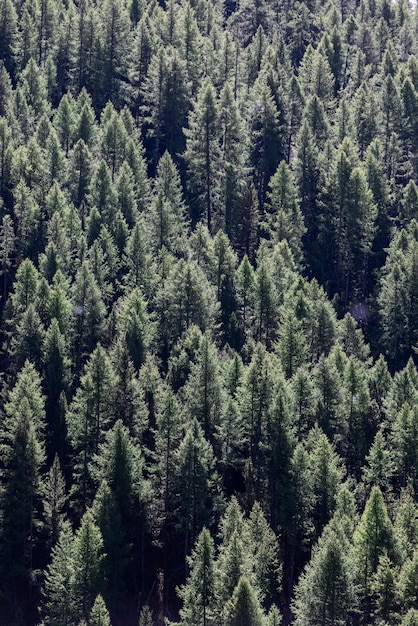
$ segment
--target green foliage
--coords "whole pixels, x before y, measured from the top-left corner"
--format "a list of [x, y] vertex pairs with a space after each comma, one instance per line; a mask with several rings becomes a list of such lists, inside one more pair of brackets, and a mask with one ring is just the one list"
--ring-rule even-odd
[[380, 559], [386, 554], [392, 560], [396, 562], [398, 558], [392, 523], [389, 518], [382, 494], [378, 486], [373, 486], [361, 518], [353, 537], [354, 550], [353, 557], [357, 570], [357, 581], [359, 586], [360, 598], [362, 602], [362, 611], [364, 616], [370, 615], [372, 605], [373, 577], [378, 570]]
[[[364, 624], [380, 626], [416, 622], [417, 476], [418, 335], [417, 244], [418, 105], [417, 12], [406, 1], [282, 2], [275, 0], [151, 0], [63, 0], [0, 0], [0, 553], [0, 620], [10, 625], [104, 623], [126, 621], [145, 624], [178, 618], [183, 624]], [[201, 563], [205, 538], [210, 586], [202, 592]]]
[[303, 573], [296, 588], [294, 608], [296, 616], [296, 624], [314, 623], [319, 625], [346, 624], [347, 615], [355, 609], [355, 590], [352, 570], [347, 555], [348, 542], [341, 527], [338, 526], [338, 522], [332, 522], [324, 531], [314, 550], [309, 564]]
[[103, 587], [102, 564], [104, 556], [102, 552], [103, 546], [103, 540], [99, 529], [94, 522], [91, 511], [87, 511], [82, 518], [80, 526], [74, 537], [73, 552], [73, 588], [76, 616], [80, 619], [87, 619], [93, 607], [95, 599], [98, 593]]
[[69, 626], [74, 623], [75, 609], [75, 601], [72, 590], [74, 571], [73, 555], [74, 539], [70, 524], [67, 521], [62, 528], [57, 542], [52, 551], [51, 557], [51, 561], [45, 572], [45, 579], [42, 591], [43, 600], [42, 598], [41, 612], [44, 623], [48, 626], [58, 626], [59, 623], [63, 626]]
[[90, 613], [89, 622], [88, 620], [89, 626], [111, 626], [110, 617], [105, 603], [100, 593], [96, 598], [94, 604]]
[[225, 623], [229, 626], [236, 626], [243, 624], [254, 626], [261, 626], [263, 623], [263, 615], [253, 588], [246, 577], [242, 576], [239, 580], [232, 597], [225, 607]]
[[208, 530], [205, 527], [201, 532], [196, 542], [195, 547], [191, 555], [188, 559], [190, 574], [184, 587], [179, 590], [179, 594], [183, 601], [183, 607], [180, 613], [181, 623], [185, 625], [204, 626], [214, 623], [213, 614], [215, 584], [214, 565], [214, 545], [213, 540]]

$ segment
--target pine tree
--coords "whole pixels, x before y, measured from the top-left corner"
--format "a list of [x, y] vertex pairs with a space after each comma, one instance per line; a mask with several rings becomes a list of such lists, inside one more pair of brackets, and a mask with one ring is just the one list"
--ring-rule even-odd
[[257, 191], [258, 201], [258, 210], [262, 213], [268, 187], [269, 180], [276, 170], [280, 161], [284, 156], [284, 145], [279, 124], [279, 118], [277, 108], [270, 88], [264, 76], [260, 75], [259, 79], [254, 85], [251, 96], [251, 104], [253, 111], [250, 134], [250, 163], [254, 170], [254, 183]]
[[4, 67], [13, 79], [15, 78], [15, 74], [17, 57], [19, 43], [18, 17], [15, 6], [11, 0], [3, 0], [1, 4], [0, 13], [3, 16], [0, 24], [0, 57], [4, 63]]
[[196, 418], [202, 427], [205, 438], [209, 441], [213, 442], [217, 426], [219, 425], [223, 402], [223, 388], [220, 377], [220, 372], [218, 362], [218, 355], [215, 347], [207, 335], [203, 335], [195, 362], [192, 366], [189, 378], [184, 388], [184, 393], [186, 401], [185, 406], [189, 418]]
[[240, 404], [245, 426], [245, 442], [246, 456], [250, 459], [254, 474], [254, 496], [257, 500], [262, 494], [262, 479], [265, 461], [264, 452], [264, 442], [266, 438], [266, 431], [273, 399], [274, 385], [272, 369], [270, 366], [271, 362], [265, 349], [262, 345], [258, 344], [255, 350], [251, 361], [244, 375], [243, 383], [240, 392]]
[[252, 626], [262, 626], [263, 622], [263, 614], [254, 590], [246, 577], [242, 576], [239, 580], [232, 597], [225, 607], [225, 624], [228, 626], [238, 626], [244, 624], [248, 624]]
[[337, 624], [346, 624], [348, 615], [355, 607], [355, 590], [353, 578], [353, 572], [347, 557], [348, 542], [337, 522], [329, 525], [324, 531], [313, 551], [311, 559], [304, 571], [296, 587], [294, 607], [296, 617], [295, 624], [300, 625], [307, 623], [317, 624], [321, 626], [329, 626]]
[[58, 455], [56, 455], [44, 481], [43, 490], [44, 494], [43, 503], [45, 523], [48, 531], [50, 545], [55, 545], [58, 540], [65, 523], [65, 514], [63, 510], [67, 500], [65, 480], [62, 474]]
[[302, 247], [302, 238], [305, 232], [302, 214], [298, 202], [296, 189], [292, 174], [288, 166], [285, 161], [281, 161], [275, 173], [270, 180], [269, 185], [270, 190], [268, 196], [270, 206], [266, 207], [266, 221], [267, 231], [271, 238], [275, 241], [287, 240], [296, 262], [299, 263], [302, 259], [303, 254]]
[[75, 612], [75, 604], [73, 590], [73, 582], [74, 570], [73, 557], [74, 539], [72, 530], [69, 522], [65, 522], [61, 530], [57, 543], [52, 549], [51, 560], [45, 572], [45, 577], [42, 592], [41, 615], [46, 626], [70, 626], [74, 624]]
[[263, 607], [269, 607], [273, 601], [278, 599], [280, 587], [280, 582], [281, 568], [279, 562], [279, 546], [277, 537], [268, 522], [259, 503], [255, 502], [249, 517], [245, 524], [244, 537], [248, 539], [248, 561], [253, 573], [254, 579], [260, 592]]
[[151, 140], [153, 159], [156, 163], [165, 150], [174, 155], [179, 154], [184, 150], [184, 140], [182, 129], [186, 122], [188, 106], [188, 100], [190, 96], [190, 85], [188, 81], [186, 63], [173, 48], [169, 48], [168, 54], [161, 48], [152, 58], [148, 67], [148, 71], [142, 89], [142, 93], [145, 128], [147, 129], [147, 135]]
[[82, 265], [77, 272], [72, 288], [73, 292], [72, 297], [73, 307], [73, 331], [72, 342], [76, 360], [75, 369], [78, 376], [80, 373], [82, 364], [88, 354], [90, 354], [101, 337], [105, 312], [105, 307], [96, 281], [91, 271], [91, 267], [87, 261], [83, 261]]
[[126, 245], [125, 254], [125, 260], [128, 270], [125, 280], [128, 287], [132, 289], [141, 288], [144, 293], [148, 295], [151, 287], [152, 269], [151, 258], [150, 254], [151, 248], [146, 238], [147, 231], [143, 219], [140, 217], [135, 224]]
[[103, 106], [106, 102], [111, 101], [118, 104], [124, 100], [123, 88], [127, 80], [127, 74], [131, 40], [130, 23], [128, 12], [125, 7], [114, 0], [107, 0], [101, 8], [97, 33], [101, 34], [98, 49], [100, 57], [96, 61], [99, 65], [99, 72], [97, 77], [99, 84], [95, 86], [94, 95], [98, 108]]
[[120, 332], [125, 338], [127, 347], [129, 351], [129, 355], [135, 369], [137, 371], [144, 362], [151, 343], [153, 333], [149, 315], [146, 308], [146, 302], [140, 289], [136, 287], [126, 298], [121, 312], [120, 327]]
[[85, 143], [83, 139], [79, 139], [75, 145], [70, 155], [69, 180], [70, 196], [76, 207], [79, 208], [85, 203], [90, 190], [91, 178], [91, 154], [88, 147]]
[[203, 332], [217, 321], [218, 307], [214, 288], [210, 284], [200, 267], [193, 261], [187, 262], [181, 259], [169, 270], [157, 296], [157, 310], [164, 311], [164, 316], [159, 318], [159, 332], [164, 357], [167, 358], [168, 352], [179, 338], [195, 323]]
[[54, 117], [54, 126], [55, 128], [62, 147], [65, 151], [65, 155], [68, 157], [70, 148], [72, 147], [74, 135], [76, 118], [75, 105], [74, 98], [69, 94], [65, 94], [61, 100], [59, 105], [56, 110]]
[[245, 139], [237, 102], [234, 98], [230, 83], [226, 82], [219, 96], [219, 121], [221, 128], [221, 149], [223, 197], [224, 205], [223, 210], [217, 219], [217, 225], [225, 231], [226, 235], [231, 236], [238, 217], [238, 206], [242, 196], [242, 191], [246, 166], [247, 157], [244, 143]]
[[[36, 382], [30, 374], [36, 374], [31, 365], [27, 364], [20, 374], [18, 381], [9, 396], [9, 401], [6, 406], [7, 418], [2, 427], [1, 437], [2, 441], [2, 465], [1, 470], [2, 496], [1, 508], [2, 524], [0, 539], [0, 547], [4, 566], [2, 574], [2, 587], [6, 590], [12, 604], [19, 603], [19, 597], [24, 604], [29, 597], [32, 571], [38, 566], [34, 554], [39, 532], [42, 491], [41, 478], [41, 470], [45, 458], [43, 444], [43, 410], [41, 397], [32, 386]], [[26, 395], [34, 390], [34, 397]]]
[[313, 513], [313, 520], [318, 538], [321, 534], [326, 525], [331, 519], [336, 507], [338, 493], [342, 479], [341, 460], [328, 440], [325, 434], [320, 431], [316, 426], [308, 435], [308, 446], [310, 449], [310, 469], [312, 477], [311, 482], [311, 488], [313, 492], [315, 501]]
[[3, 300], [6, 299], [10, 274], [10, 270], [12, 263], [11, 257], [15, 248], [15, 238], [13, 224], [11, 217], [6, 214], [3, 218], [0, 231], [1, 232], [0, 243], [0, 272], [3, 277]]
[[61, 413], [59, 400], [62, 393], [66, 393], [68, 389], [69, 379], [69, 367], [68, 346], [60, 329], [58, 320], [54, 317], [45, 335], [42, 353], [43, 373], [44, 379], [43, 383], [46, 394], [46, 415], [48, 427], [47, 430], [47, 454], [50, 461], [57, 454], [63, 457], [65, 450], [65, 426], [63, 422], [63, 416]]
[[89, 626], [111, 626], [110, 616], [105, 603], [102, 596], [99, 594], [96, 598], [93, 605], [89, 618]]
[[171, 252], [176, 253], [180, 253], [184, 246], [184, 238], [187, 232], [188, 222], [179, 173], [177, 168], [169, 153], [165, 151], [158, 164], [155, 185], [156, 196], [151, 209], [150, 216], [152, 232], [152, 241], [158, 251], [164, 246]]
[[209, 525], [211, 514], [216, 512], [218, 496], [217, 492], [218, 486], [218, 478], [215, 472], [215, 459], [212, 447], [204, 437], [203, 431], [197, 420], [193, 419], [189, 424], [175, 456], [175, 483], [177, 523], [182, 532], [184, 538], [185, 554], [187, 554], [204, 525]]
[[214, 543], [209, 531], [204, 527], [198, 537], [192, 553], [188, 558], [189, 575], [184, 586], [178, 591], [180, 597], [183, 601], [183, 605], [180, 611], [180, 624], [190, 626], [208, 626], [215, 623], [214, 614], [215, 577], [214, 558]]
[[200, 81], [203, 61], [202, 56], [202, 38], [199, 29], [193, 4], [187, 0], [179, 12], [179, 38], [182, 46], [180, 46], [182, 57], [186, 63], [188, 77], [192, 87], [192, 93], [195, 93]]
[[71, 491], [74, 505], [77, 511], [83, 513], [91, 502], [93, 494], [92, 480], [89, 474], [89, 465], [99, 448], [99, 444], [103, 441], [105, 432], [109, 429], [115, 418], [113, 411], [113, 398], [114, 376], [109, 358], [99, 343], [86, 365], [85, 372], [66, 416], [69, 440], [71, 444], [72, 454], [73, 483]]
[[395, 574], [393, 564], [387, 556], [384, 556], [380, 558], [378, 569], [374, 579], [374, 591], [377, 597], [375, 614], [382, 620], [390, 621], [396, 614], [396, 608], [395, 610], [397, 599], [396, 595]]
[[394, 523], [394, 527], [396, 538], [400, 551], [403, 562], [406, 558], [411, 558], [414, 551], [418, 546], [418, 510], [412, 494], [412, 490], [410, 484], [408, 487], [401, 492], [400, 498], [396, 509], [396, 513]]
[[397, 556], [395, 546], [392, 525], [389, 518], [380, 488], [374, 485], [367, 501], [361, 519], [353, 536], [354, 550], [353, 558], [357, 568], [357, 577], [362, 605], [362, 612], [365, 618], [369, 615], [372, 607], [372, 584], [373, 576], [377, 571], [380, 557], [386, 552], [390, 558], [396, 561]]
[[212, 231], [215, 217], [219, 213], [221, 204], [220, 171], [221, 163], [221, 154], [219, 140], [218, 121], [219, 113], [215, 90], [209, 78], [207, 78], [199, 89], [193, 109], [189, 115], [188, 128], [184, 131], [186, 135], [186, 149], [184, 155], [188, 170], [188, 184], [193, 222], [203, 218], [210, 232]]
[[73, 581], [72, 585], [75, 608], [75, 613], [78, 619], [87, 619], [93, 606], [96, 597], [103, 587], [102, 563], [104, 558], [103, 551], [103, 540], [99, 529], [94, 522], [91, 511], [87, 511], [82, 518], [80, 527], [75, 534], [72, 553], [73, 557]]

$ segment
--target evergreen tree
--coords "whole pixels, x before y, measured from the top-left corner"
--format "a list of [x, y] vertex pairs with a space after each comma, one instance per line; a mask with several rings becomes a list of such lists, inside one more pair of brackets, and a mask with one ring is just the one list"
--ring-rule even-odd
[[209, 231], [212, 232], [215, 216], [220, 212], [221, 200], [220, 175], [221, 153], [219, 141], [218, 120], [219, 113], [215, 90], [209, 78], [207, 78], [199, 89], [193, 110], [189, 114], [188, 127], [185, 131], [186, 137], [186, 149], [184, 155], [188, 170], [188, 184], [192, 213], [192, 221], [195, 222], [203, 217]]
[[324, 531], [314, 550], [310, 561], [300, 579], [296, 588], [294, 608], [296, 616], [295, 624], [300, 625], [307, 623], [317, 624], [322, 626], [340, 624], [346, 624], [348, 615], [355, 607], [355, 591], [352, 568], [347, 557], [348, 542], [342, 529], [338, 527], [338, 522], [332, 522]]
[[252, 91], [251, 104], [253, 112], [251, 119], [250, 144], [250, 163], [254, 170], [254, 183], [256, 187], [258, 199], [258, 207], [261, 214], [266, 197], [269, 182], [284, 154], [284, 145], [279, 124], [279, 118], [277, 108], [270, 87], [262, 74], [255, 84]]
[[303, 217], [298, 203], [296, 189], [291, 172], [285, 161], [281, 161], [276, 172], [270, 180], [269, 185], [270, 191], [268, 195], [269, 199], [270, 205], [267, 209], [267, 227], [269, 235], [276, 241], [287, 240], [296, 262], [300, 262], [303, 256], [301, 243], [305, 230], [303, 222]]
[[98, 47], [99, 57], [96, 61], [100, 67], [97, 78], [100, 83], [95, 85], [94, 95], [97, 106], [102, 107], [108, 100], [118, 104], [122, 101], [124, 84], [127, 80], [127, 67], [129, 58], [131, 38], [129, 15], [125, 7], [114, 0], [107, 0], [101, 8], [100, 20], [98, 26], [98, 31], [100, 38]]
[[77, 511], [83, 513], [92, 500], [93, 493], [92, 482], [89, 472], [89, 465], [99, 448], [99, 444], [103, 441], [105, 432], [108, 430], [115, 418], [113, 411], [113, 398], [114, 376], [109, 358], [99, 343], [89, 359], [77, 390], [66, 417], [69, 440], [71, 444], [72, 454], [73, 481], [71, 491], [74, 505]]
[[360, 599], [362, 603], [362, 612], [365, 618], [370, 615], [372, 604], [372, 586], [373, 576], [377, 571], [380, 557], [386, 553], [391, 558], [396, 560], [397, 556], [394, 543], [393, 528], [388, 515], [381, 491], [378, 486], [374, 486], [367, 501], [361, 519], [353, 536], [354, 550], [353, 558], [357, 568], [357, 578], [359, 586]]
[[183, 600], [183, 606], [180, 612], [180, 623], [189, 626], [208, 626], [214, 622], [214, 604], [215, 582], [214, 559], [214, 542], [208, 530], [204, 527], [197, 539], [196, 543], [191, 555], [187, 558], [190, 574], [185, 584], [179, 591], [180, 598]]
[[89, 621], [89, 625], [94, 626], [111, 626], [110, 617], [105, 603], [102, 596], [99, 594], [96, 598], [93, 605], [92, 609], [90, 613]]
[[101, 294], [88, 262], [84, 261], [77, 272], [72, 288], [73, 292], [72, 298], [73, 304], [73, 334], [72, 341], [76, 359], [75, 369], [78, 376], [81, 370], [81, 366], [88, 354], [92, 352], [98, 341], [101, 337], [105, 309]]
[[87, 619], [94, 604], [94, 601], [97, 595], [103, 587], [102, 564], [104, 556], [102, 551], [103, 549], [103, 540], [99, 529], [94, 522], [91, 511], [87, 511], [82, 518], [80, 527], [75, 534], [72, 553], [73, 557], [73, 582], [72, 584], [75, 607], [75, 613], [78, 619]]
[[69, 626], [74, 624], [75, 612], [75, 601], [73, 591], [73, 582], [74, 570], [73, 557], [74, 539], [72, 530], [69, 522], [65, 522], [61, 530], [56, 544], [52, 550], [51, 560], [45, 572], [45, 578], [42, 592], [41, 615], [46, 626]]
[[37, 429], [36, 416], [28, 400], [25, 396], [14, 413], [10, 416], [13, 420], [5, 430], [3, 426], [2, 441], [3, 454], [2, 481], [3, 485], [1, 542], [2, 560], [4, 567], [2, 573], [3, 585], [13, 603], [19, 602], [19, 596], [24, 603], [29, 596], [31, 574], [37, 563], [33, 560], [40, 521], [41, 486], [40, 473], [44, 460], [44, 454], [41, 432]]
[[218, 480], [215, 470], [215, 460], [212, 447], [204, 437], [203, 431], [197, 420], [193, 419], [188, 426], [183, 439], [176, 452], [175, 463], [175, 472], [177, 523], [182, 532], [186, 554], [195, 541], [203, 526], [208, 524], [211, 520], [211, 513], [216, 511], [218, 504]]
[[254, 590], [246, 577], [242, 575], [235, 589], [232, 597], [225, 607], [225, 623], [229, 626], [237, 626], [243, 624], [248, 624], [252, 626], [261, 626], [263, 623], [263, 614]]
[[65, 513], [62, 511], [67, 501], [65, 480], [61, 472], [59, 457], [56, 455], [44, 481], [44, 497], [43, 502], [45, 523], [48, 530], [50, 544], [55, 545], [58, 540], [65, 523]]
[[213, 441], [217, 426], [219, 425], [223, 402], [223, 390], [220, 378], [220, 373], [218, 363], [218, 355], [215, 347], [208, 337], [204, 335], [200, 343], [200, 347], [196, 357], [196, 362], [192, 365], [189, 378], [184, 388], [184, 393], [186, 401], [186, 409], [187, 413], [190, 418], [196, 418], [202, 427], [205, 438], [209, 441]]
[[224, 207], [217, 219], [217, 224], [230, 238], [238, 217], [238, 205], [241, 199], [244, 175], [246, 171], [246, 152], [243, 144], [245, 140], [238, 105], [234, 98], [230, 83], [226, 82], [220, 94], [219, 101], [219, 123], [221, 127], [221, 150], [222, 174], [222, 195]]

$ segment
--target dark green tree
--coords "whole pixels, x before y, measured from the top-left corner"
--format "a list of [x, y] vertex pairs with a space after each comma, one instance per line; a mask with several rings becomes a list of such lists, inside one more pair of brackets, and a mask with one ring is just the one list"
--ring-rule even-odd
[[219, 504], [218, 483], [218, 477], [215, 471], [215, 459], [212, 447], [204, 437], [203, 430], [195, 418], [189, 424], [175, 456], [175, 473], [176, 513], [177, 523], [184, 539], [184, 546], [186, 556], [204, 526], [209, 524]]
[[247, 578], [243, 575], [239, 580], [231, 599], [225, 606], [225, 624], [228, 626], [237, 626], [245, 624], [253, 626], [261, 626], [263, 623], [263, 614], [261, 608], [254, 590]]
[[186, 137], [186, 149], [184, 155], [188, 171], [188, 183], [193, 223], [203, 218], [210, 232], [213, 228], [216, 216], [219, 212], [222, 204], [220, 179], [221, 161], [221, 151], [218, 125], [219, 109], [215, 91], [209, 77], [200, 86], [193, 109], [189, 115], [188, 127], [185, 131]]
[[215, 623], [214, 614], [215, 586], [214, 547], [214, 543], [209, 531], [204, 527], [197, 539], [196, 543], [191, 555], [187, 559], [190, 573], [185, 584], [178, 592], [183, 604], [180, 614], [180, 624], [190, 626], [208, 626]]
[[73, 570], [72, 588], [75, 607], [75, 614], [77, 619], [87, 619], [94, 604], [94, 601], [97, 595], [102, 589], [104, 585], [103, 574], [102, 570], [103, 564], [103, 540], [99, 529], [94, 521], [91, 511], [87, 511], [82, 518], [80, 526], [75, 534], [72, 552]]
[[74, 538], [70, 523], [65, 522], [59, 535], [58, 541], [52, 550], [51, 560], [44, 574], [44, 583], [42, 589], [41, 614], [44, 622], [46, 626], [73, 626], [75, 615], [75, 604], [73, 592], [73, 581], [74, 571], [73, 558]]
[[353, 577], [353, 571], [347, 555], [349, 544], [342, 528], [338, 526], [338, 522], [332, 522], [324, 531], [313, 551], [311, 559], [298, 582], [295, 593], [294, 609], [296, 616], [295, 624], [300, 625], [307, 623], [323, 626], [340, 625], [346, 624], [349, 613], [355, 609], [355, 589]]

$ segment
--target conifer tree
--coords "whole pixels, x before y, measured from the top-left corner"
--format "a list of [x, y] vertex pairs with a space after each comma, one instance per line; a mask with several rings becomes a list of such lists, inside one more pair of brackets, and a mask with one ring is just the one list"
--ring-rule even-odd
[[246, 150], [243, 144], [245, 140], [238, 105], [234, 97], [230, 83], [226, 82], [219, 96], [219, 121], [221, 128], [221, 138], [222, 186], [223, 184], [222, 196], [224, 203], [223, 212], [217, 217], [217, 225], [224, 230], [230, 238], [235, 224], [238, 219], [238, 205], [242, 196], [243, 181], [246, 170]]
[[239, 580], [232, 597], [225, 607], [225, 624], [228, 626], [238, 626], [242, 624], [251, 624], [251, 626], [262, 626], [263, 622], [263, 614], [256, 595], [250, 583], [246, 577], [242, 576]]
[[118, 105], [123, 99], [123, 88], [127, 78], [127, 73], [131, 39], [130, 24], [128, 12], [125, 7], [114, 0], [106, 0], [101, 9], [98, 30], [100, 39], [98, 49], [99, 57], [96, 61], [99, 66], [99, 71], [96, 79], [99, 84], [95, 84], [94, 96], [98, 106], [102, 107], [106, 102], [111, 101]]
[[73, 578], [74, 574], [73, 557], [74, 538], [70, 523], [65, 521], [56, 544], [52, 550], [51, 560], [45, 572], [45, 577], [42, 592], [41, 615], [46, 626], [70, 626], [74, 624], [75, 612], [75, 601], [73, 593]]
[[94, 348], [101, 337], [105, 312], [105, 307], [96, 281], [91, 271], [90, 264], [85, 260], [77, 272], [72, 288], [73, 316], [73, 330], [72, 343], [76, 358], [75, 369], [78, 376], [80, 373], [82, 364], [87, 356]]
[[294, 180], [289, 168], [285, 161], [281, 161], [275, 173], [270, 180], [269, 185], [270, 190], [268, 194], [270, 207], [266, 208], [266, 222], [267, 230], [271, 238], [276, 241], [287, 240], [296, 262], [300, 262], [303, 256], [302, 245], [302, 238], [305, 232], [303, 221], [303, 217], [299, 205]]
[[31, 574], [36, 565], [33, 558], [40, 520], [41, 483], [40, 473], [44, 460], [44, 451], [42, 443], [42, 434], [36, 421], [36, 416], [27, 398], [25, 396], [11, 417], [14, 422], [9, 422], [7, 429], [3, 427], [2, 437], [3, 441], [2, 486], [3, 490], [2, 507], [1, 552], [4, 569], [3, 588], [7, 589], [13, 602], [18, 602], [19, 597], [25, 598], [25, 591], [29, 592]]
[[72, 464], [73, 476], [72, 493], [74, 505], [77, 511], [83, 513], [92, 500], [93, 494], [92, 480], [89, 473], [89, 465], [93, 458], [93, 455], [98, 453], [99, 445], [104, 439], [104, 434], [110, 427], [115, 418], [112, 410], [113, 397], [114, 377], [109, 358], [99, 343], [87, 364], [79, 386], [66, 416], [69, 440], [72, 448]]
[[189, 378], [184, 388], [184, 393], [186, 401], [186, 409], [187, 413], [190, 418], [196, 418], [202, 427], [206, 439], [213, 442], [214, 436], [216, 429], [220, 422], [223, 400], [223, 389], [220, 378], [220, 373], [216, 348], [207, 335], [203, 335], [195, 362], [192, 366]]
[[72, 584], [75, 607], [75, 613], [78, 619], [87, 619], [94, 604], [94, 601], [97, 595], [103, 588], [104, 581], [102, 571], [103, 557], [103, 540], [99, 529], [94, 522], [91, 511], [87, 511], [82, 518], [80, 526], [75, 534], [72, 553], [73, 557], [73, 582]]
[[111, 626], [110, 616], [105, 603], [102, 596], [99, 594], [96, 598], [93, 605], [89, 618], [89, 626]]
[[214, 614], [215, 579], [214, 556], [214, 543], [209, 531], [204, 527], [198, 537], [192, 553], [188, 558], [188, 563], [190, 574], [185, 584], [179, 591], [179, 595], [183, 601], [183, 605], [180, 611], [180, 624], [190, 626], [208, 626], [215, 623]]
[[211, 512], [215, 512], [218, 505], [218, 479], [215, 469], [215, 459], [212, 447], [204, 437], [203, 430], [196, 419], [192, 419], [188, 426], [183, 439], [176, 453], [175, 464], [176, 468], [175, 477], [177, 500], [176, 505], [177, 523], [182, 532], [184, 539], [185, 554], [186, 555], [204, 526], [211, 522]]
[[338, 522], [333, 522], [325, 530], [313, 551], [311, 559], [300, 579], [296, 588], [294, 608], [296, 615], [295, 624], [300, 625], [307, 623], [313, 623], [323, 626], [347, 623], [348, 614], [355, 609], [355, 590], [353, 578], [353, 572], [347, 557], [348, 542], [342, 529], [338, 527]]
[[276, 170], [279, 163], [284, 156], [284, 145], [279, 124], [279, 118], [277, 108], [270, 87], [262, 74], [255, 84], [252, 91], [251, 104], [253, 111], [251, 122], [250, 140], [251, 144], [250, 151], [250, 163], [254, 170], [254, 183], [257, 191], [259, 212], [262, 212], [270, 179]]
[[63, 510], [67, 500], [65, 480], [62, 474], [60, 464], [59, 458], [56, 454], [47, 475], [44, 480], [43, 490], [44, 494], [43, 503], [45, 523], [48, 530], [50, 544], [55, 545], [58, 540], [65, 523], [65, 514]]
[[396, 561], [397, 557], [394, 539], [392, 523], [390, 521], [380, 488], [374, 485], [367, 501], [360, 521], [355, 531], [353, 539], [354, 547], [353, 558], [357, 568], [357, 578], [359, 586], [360, 599], [362, 603], [362, 611], [365, 618], [369, 615], [372, 607], [372, 584], [373, 576], [377, 571], [380, 557], [386, 552], [390, 558]]
[[215, 91], [209, 77], [200, 86], [193, 109], [189, 115], [188, 127], [185, 131], [186, 137], [186, 149], [184, 155], [188, 170], [188, 185], [192, 210], [192, 222], [203, 219], [211, 233], [214, 226], [215, 216], [219, 213], [222, 200], [221, 196], [220, 177], [221, 153], [219, 140], [218, 121], [219, 112]]

